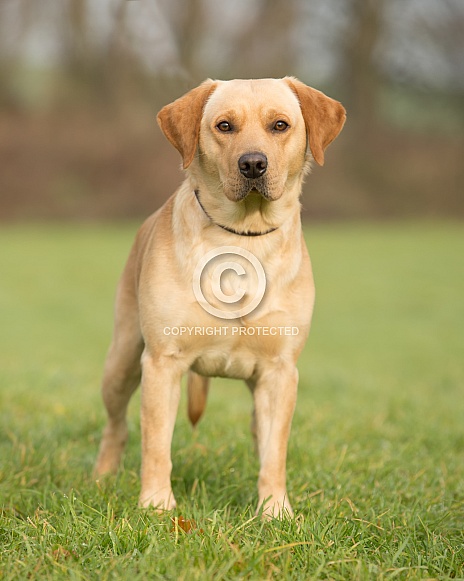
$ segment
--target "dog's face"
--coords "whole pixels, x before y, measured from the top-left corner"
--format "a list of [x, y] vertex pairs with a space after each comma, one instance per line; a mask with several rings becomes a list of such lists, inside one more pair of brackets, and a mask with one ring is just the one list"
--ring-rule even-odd
[[209, 192], [225, 197], [232, 202], [240, 202], [249, 196], [270, 202], [280, 199], [285, 192], [299, 192], [303, 176], [312, 158], [321, 166], [324, 162], [324, 150], [339, 133], [345, 121], [345, 111], [341, 104], [320, 92], [305, 85], [296, 79], [288, 77], [283, 79], [216, 81], [209, 80], [161, 110], [158, 116], [160, 126], [166, 136], [182, 155], [184, 168], [206, 185]]
[[198, 162], [202, 170], [209, 178], [210, 183], [221, 184], [225, 196], [231, 201], [241, 201], [251, 192], [259, 194], [269, 201], [274, 201], [281, 197], [284, 191], [291, 189], [291, 182], [300, 178], [306, 159], [306, 128], [298, 99], [287, 83], [273, 78], [249, 81], [241, 80], [218, 83], [205, 105], [200, 128], [198, 150]]

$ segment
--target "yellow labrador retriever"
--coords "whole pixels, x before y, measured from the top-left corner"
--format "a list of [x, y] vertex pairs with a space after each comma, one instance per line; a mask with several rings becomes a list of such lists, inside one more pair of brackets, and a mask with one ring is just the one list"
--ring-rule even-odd
[[286, 490], [286, 464], [287, 444], [296, 400], [298, 377], [296, 363], [309, 331], [314, 299], [314, 287], [310, 261], [302, 235], [299, 200], [303, 179], [313, 159], [322, 166], [325, 148], [337, 137], [346, 119], [343, 105], [292, 77], [280, 79], [217, 81], [208, 80], [161, 110], [157, 119], [164, 134], [182, 156], [186, 179], [174, 195], [144, 223], [137, 235], [117, 291], [114, 337], [106, 361], [102, 391], [108, 416], [95, 469], [95, 475], [117, 471], [127, 437], [126, 407], [141, 378], [142, 390], [141, 428], [143, 437], [140, 506], [168, 510], [176, 506], [171, 484], [171, 443], [180, 395], [181, 378], [188, 371], [189, 417], [194, 425], [204, 409], [209, 377], [220, 376], [244, 379], [253, 394], [254, 406], [252, 426], [260, 461], [258, 512], [274, 517], [293, 514]]

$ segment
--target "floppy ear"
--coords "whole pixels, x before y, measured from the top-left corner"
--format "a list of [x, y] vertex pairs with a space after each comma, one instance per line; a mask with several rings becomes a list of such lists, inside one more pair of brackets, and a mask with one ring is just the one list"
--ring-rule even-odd
[[192, 162], [194, 157], [198, 142], [201, 120], [205, 104], [208, 98], [218, 84], [209, 79], [199, 86], [190, 91], [172, 103], [167, 105], [158, 113], [157, 118], [158, 123], [164, 134], [171, 143], [180, 153], [183, 159], [183, 168], [187, 169]]
[[318, 164], [322, 166], [324, 163], [324, 151], [329, 144], [335, 139], [342, 129], [346, 119], [346, 112], [341, 103], [330, 98], [321, 92], [306, 85], [297, 79], [292, 77], [286, 77], [285, 80], [298, 98], [304, 120], [309, 141], [310, 149], [313, 157]]

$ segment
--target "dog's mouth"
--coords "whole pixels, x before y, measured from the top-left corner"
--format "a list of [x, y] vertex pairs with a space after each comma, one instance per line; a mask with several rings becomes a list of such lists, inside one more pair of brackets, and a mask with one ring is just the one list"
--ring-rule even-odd
[[241, 180], [241, 183], [237, 184], [237, 187], [235, 188], [233, 201], [239, 202], [250, 196], [253, 198], [263, 198], [268, 201], [273, 201], [277, 198], [273, 194], [269, 185], [269, 180], [262, 178], [256, 179], [247, 179]]

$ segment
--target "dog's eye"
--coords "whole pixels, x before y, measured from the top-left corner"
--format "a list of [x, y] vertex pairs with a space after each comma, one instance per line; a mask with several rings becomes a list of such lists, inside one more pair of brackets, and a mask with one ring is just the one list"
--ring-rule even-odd
[[222, 132], [228, 132], [232, 131], [232, 127], [230, 123], [226, 121], [221, 121], [223, 122], [218, 123], [216, 127]]
[[289, 125], [289, 124], [282, 120], [280, 120], [276, 122], [273, 128], [274, 131], [282, 132], [288, 129]]

